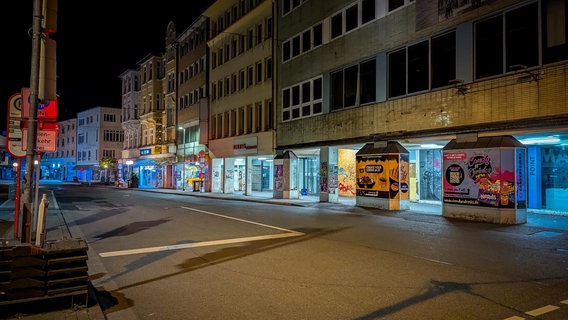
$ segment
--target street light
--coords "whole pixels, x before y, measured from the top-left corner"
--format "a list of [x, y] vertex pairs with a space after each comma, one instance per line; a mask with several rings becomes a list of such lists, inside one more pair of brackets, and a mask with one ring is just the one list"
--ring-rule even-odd
[[185, 171], [186, 151], [185, 153], [186, 147], [185, 149], [186, 140], [185, 142], [186, 131], [185, 127], [180, 126], [179, 125], [178, 130], [182, 130], [183, 136], [182, 140], [183, 150], [183, 155], [182, 174], [182, 190], [185, 191], [186, 186], [185, 188], [186, 183], [185, 178]]

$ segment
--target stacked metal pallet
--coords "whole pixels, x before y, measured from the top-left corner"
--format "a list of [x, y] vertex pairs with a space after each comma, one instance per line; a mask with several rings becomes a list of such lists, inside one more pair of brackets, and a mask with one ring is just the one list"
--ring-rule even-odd
[[65, 239], [47, 242], [42, 248], [27, 244], [17, 245], [0, 244], [0, 305], [64, 296], [87, 294], [88, 286], [87, 245], [82, 239]]

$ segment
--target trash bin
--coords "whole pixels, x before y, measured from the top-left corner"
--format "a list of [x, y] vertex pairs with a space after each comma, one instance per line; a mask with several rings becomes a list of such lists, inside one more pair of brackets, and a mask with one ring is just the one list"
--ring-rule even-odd
[[193, 190], [194, 192], [198, 192], [200, 191], [200, 187], [201, 181], [197, 180], [194, 180], [193, 183]]

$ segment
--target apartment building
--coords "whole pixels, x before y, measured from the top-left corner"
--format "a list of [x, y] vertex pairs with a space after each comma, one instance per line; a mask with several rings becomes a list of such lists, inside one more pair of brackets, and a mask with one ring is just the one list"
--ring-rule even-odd
[[139, 116], [140, 71], [135, 69], [128, 69], [119, 76], [121, 83], [122, 92], [121, 105], [121, 110], [122, 120], [121, 127], [124, 133], [124, 141], [120, 159], [118, 159], [119, 178], [125, 181], [129, 180], [132, 174], [132, 164], [140, 157], [141, 135], [141, 126]]
[[241, 192], [248, 195], [256, 191], [272, 191], [273, 181], [273, 159], [275, 155], [275, 116], [272, 97], [273, 87], [273, 22], [272, 18], [273, 2], [260, 0], [235, 0], [233, 1], [217, 1], [204, 11], [203, 15], [210, 18], [211, 36], [208, 42], [209, 50], [209, 154], [212, 159], [211, 191], [227, 193]]
[[200, 15], [187, 29], [169, 43], [169, 48], [165, 51], [170, 52], [167, 67], [167, 73], [168, 83], [166, 97], [166, 104], [168, 124], [167, 129], [170, 137], [177, 138], [176, 146], [178, 160], [176, 182], [176, 189], [199, 191], [210, 191], [210, 160], [208, 147], [208, 117], [209, 113], [208, 88], [208, 52], [207, 41], [209, 37], [209, 18]]
[[[568, 176], [561, 172], [568, 156], [565, 146], [568, 142], [568, 103], [566, 94], [567, 48], [566, 2], [558, 0], [518, 1], [513, 0], [487, 1], [353, 0], [305, 1], [283, 0], [277, 7], [277, 37], [281, 42], [278, 52], [277, 117], [278, 133], [276, 139], [278, 152], [293, 151], [299, 158], [298, 184], [310, 193], [319, 194], [322, 201], [333, 201], [339, 196], [357, 197], [360, 190], [370, 191], [358, 185], [357, 154], [366, 144], [392, 142], [402, 145], [409, 153], [409, 199], [417, 201], [431, 201], [445, 205], [448, 198], [443, 184], [447, 182], [443, 147], [452, 141], [467, 139], [479, 142], [488, 137], [513, 137], [527, 146], [528, 174], [516, 173], [518, 201], [525, 200], [531, 210], [568, 211]], [[525, 180], [529, 188], [522, 189], [521, 179]]]
[[123, 147], [124, 135], [121, 125], [121, 108], [103, 107], [99, 106], [77, 113], [76, 140], [77, 149], [76, 154], [77, 162], [75, 168], [79, 182], [97, 182], [118, 179], [118, 173], [115, 168], [105, 168], [100, 166], [100, 162], [103, 157], [119, 158]]
[[139, 116], [141, 129], [140, 157], [132, 166], [133, 173], [138, 175], [140, 187], [156, 188], [169, 187], [173, 185], [172, 177], [173, 167], [176, 162], [175, 151], [169, 148], [164, 136], [164, 127], [167, 123], [165, 117], [165, 105], [164, 84], [166, 72], [166, 63], [162, 54], [150, 54], [138, 62], [140, 71], [141, 83], [139, 98]]

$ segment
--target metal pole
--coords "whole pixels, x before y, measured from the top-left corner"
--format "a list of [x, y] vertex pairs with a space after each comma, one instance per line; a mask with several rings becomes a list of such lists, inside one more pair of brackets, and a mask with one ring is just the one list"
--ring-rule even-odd
[[30, 96], [26, 156], [25, 182], [23, 202], [25, 210], [22, 216], [22, 234], [21, 243], [31, 243], [31, 220], [32, 216], [31, 199], [31, 195], [34, 157], [36, 149], [37, 125], [37, 111], [38, 101], [39, 79], [40, 49], [41, 41], [42, 0], [33, 0], [33, 21], [32, 44], [32, 53], [30, 79]]
[[186, 177], [185, 179], [186, 174], [186, 170], [185, 166], [186, 160], [186, 145], [185, 147], [186, 141], [185, 137], [186, 135], [186, 130], [184, 126], [183, 129], [183, 156], [182, 175], [183, 191], [187, 190], [186, 189]]
[[16, 180], [15, 201], [14, 224], [14, 239], [18, 239], [18, 226], [20, 213], [21, 181], [20, 183], [21, 177], [21, 162], [22, 164], [21, 158], [17, 158], [16, 167]]

